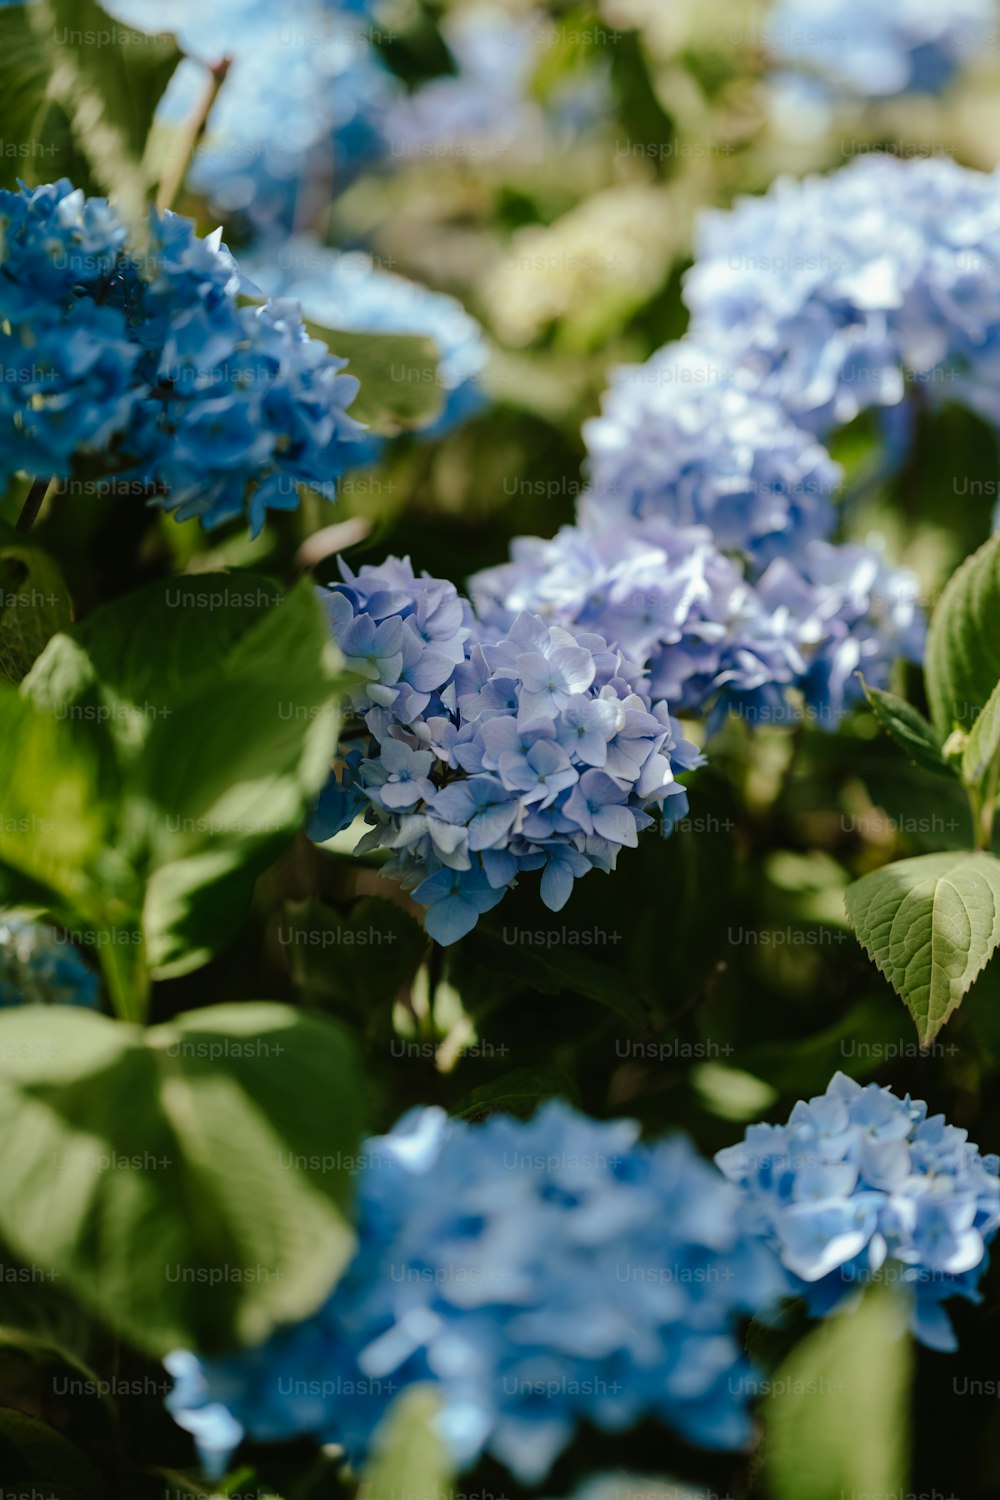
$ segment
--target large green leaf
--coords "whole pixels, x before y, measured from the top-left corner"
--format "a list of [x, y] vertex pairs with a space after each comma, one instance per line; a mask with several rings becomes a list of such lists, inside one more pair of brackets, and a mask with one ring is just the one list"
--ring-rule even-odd
[[860, 942], [905, 1003], [915, 1021], [921, 1046], [929, 1046], [971, 987], [1000, 942], [1000, 860], [985, 852], [948, 852], [898, 862], [864, 877], [846, 891], [847, 916]]
[[766, 1429], [764, 1457], [772, 1500], [843, 1500], [843, 1496], [901, 1496], [906, 1486], [906, 1461], [912, 1355], [901, 1305], [890, 1289], [867, 1295], [859, 1310], [822, 1321], [793, 1351], [776, 1372], [764, 1410]]
[[389, 436], [430, 425], [441, 414], [445, 393], [438, 379], [439, 350], [432, 338], [410, 334], [370, 333], [327, 328], [306, 319], [309, 333], [326, 343], [332, 354], [349, 361], [346, 373], [357, 376], [361, 388], [350, 409], [350, 415], [369, 425], [374, 433]]
[[864, 691], [868, 702], [879, 723], [903, 749], [914, 763], [936, 774], [950, 776], [955, 774], [942, 754], [941, 743], [933, 727], [920, 712], [904, 699], [863, 682]]
[[74, 136], [88, 160], [96, 183], [118, 200], [134, 227], [139, 228], [145, 221], [145, 201], [150, 184], [142, 162], [146, 142], [158, 102], [182, 58], [172, 36], [144, 34], [120, 23], [93, 0], [32, 0], [27, 10], [49, 57], [48, 100], [57, 102], [71, 123]]
[[0, 684], [0, 763], [4, 768], [3, 806], [0, 815], [0, 863], [85, 911], [93, 911], [96, 882], [109, 882], [116, 863], [112, 850], [106, 858], [110, 827], [100, 788], [107, 771], [95, 741], [76, 734], [69, 723], [44, 712], [22, 697], [12, 686]]
[[13, 4], [0, 7], [0, 139], [17, 145], [16, 154], [0, 153], [0, 186], [16, 192], [18, 179], [33, 185], [67, 175], [79, 182], [69, 121], [61, 107], [48, 98], [51, 62], [49, 48], [32, 23], [34, 13], [28, 4]]
[[91, 1013], [31, 1008], [0, 1016], [0, 1130], [5, 1141], [5, 1188], [0, 1200], [0, 1235], [27, 1264], [47, 1268], [130, 1341], [158, 1356], [179, 1344], [208, 1351], [263, 1340], [277, 1323], [302, 1318], [318, 1305], [347, 1261], [355, 1242], [348, 1218], [351, 1173], [362, 1126], [359, 1072], [351, 1044], [335, 1025], [277, 1004], [253, 1003], [211, 1007], [145, 1032]]
[[159, 976], [183, 973], [199, 965], [219, 949], [241, 923], [258, 874], [280, 854], [327, 777], [339, 727], [339, 674], [325, 619], [310, 584], [303, 582], [241, 638], [226, 658], [224, 677], [218, 682], [202, 680], [176, 699], [170, 714], [154, 723], [137, 767], [139, 791], [148, 811], [153, 868], [144, 914], [151, 964]]
[[967, 731], [987, 705], [1000, 677], [1000, 532], [996, 534], [958, 569], [944, 590], [932, 617], [925, 662], [927, 690], [934, 723], [943, 739], [957, 726]]
[[282, 851], [326, 777], [337, 734], [340, 677], [326, 622], [311, 585], [304, 580], [284, 598], [268, 580], [251, 575], [220, 574], [163, 581], [96, 611], [71, 631], [53, 639], [25, 680], [21, 691], [50, 714], [88, 729], [98, 724], [113, 740], [122, 774], [116, 790], [119, 836], [147, 893], [132, 915], [144, 928], [152, 972], [158, 977], [177, 975], [202, 965], [229, 941], [245, 918], [256, 878]]
[[128, 594], [92, 612], [68, 632], [52, 640], [25, 681], [23, 692], [52, 712], [70, 716], [73, 705], [94, 704], [90, 717], [103, 719], [124, 752], [139, 752], [157, 719], [168, 717], [177, 700], [200, 683], [207, 690], [229, 672], [234, 651], [241, 640], [283, 602], [283, 593], [274, 582], [254, 573], [209, 573], [162, 580]]

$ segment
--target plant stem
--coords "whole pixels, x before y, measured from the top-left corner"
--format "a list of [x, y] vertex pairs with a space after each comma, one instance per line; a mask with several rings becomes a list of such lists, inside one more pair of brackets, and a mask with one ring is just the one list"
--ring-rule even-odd
[[976, 850], [988, 852], [992, 849], [994, 824], [1000, 780], [1000, 758], [997, 758], [980, 787], [971, 789], [969, 793], [973, 819], [974, 846]]
[[16, 524], [16, 530], [22, 534], [30, 534], [45, 501], [57, 492], [60, 484], [58, 479], [34, 478]]
[[160, 182], [156, 200], [156, 208], [161, 212], [172, 209], [181, 191], [193, 158], [204, 135], [211, 112], [230, 67], [230, 59], [225, 58], [210, 69], [210, 77], [203, 96], [186, 124], [184, 137], [174, 162], [173, 169], [167, 169]]

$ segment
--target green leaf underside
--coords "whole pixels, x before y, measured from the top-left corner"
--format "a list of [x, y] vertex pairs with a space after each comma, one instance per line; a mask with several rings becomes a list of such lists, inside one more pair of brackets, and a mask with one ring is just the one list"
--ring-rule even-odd
[[916, 708], [900, 697], [871, 686], [862, 679], [863, 687], [868, 703], [881, 726], [901, 747], [915, 764], [936, 774], [950, 776], [954, 773], [943, 757], [940, 742], [933, 727]]
[[962, 779], [969, 787], [978, 787], [994, 764], [1000, 752], [1000, 682], [998, 682], [982, 712], [972, 725], [962, 760]]
[[943, 739], [957, 726], [967, 731], [988, 703], [1000, 678], [1000, 533], [996, 534], [961, 566], [946, 585], [932, 618], [925, 660], [927, 691], [935, 726]]
[[951, 852], [902, 861], [864, 877], [846, 891], [847, 916], [860, 942], [906, 1005], [915, 1021], [921, 1046], [929, 1046], [960, 1003], [1000, 942], [1000, 862], [989, 854]]

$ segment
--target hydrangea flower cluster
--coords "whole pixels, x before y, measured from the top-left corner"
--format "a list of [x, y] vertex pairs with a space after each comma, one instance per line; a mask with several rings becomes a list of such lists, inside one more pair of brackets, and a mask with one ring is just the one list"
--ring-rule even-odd
[[392, 559], [354, 574], [342, 563], [343, 582], [323, 593], [334, 637], [360, 682], [352, 698], [361, 744], [350, 725], [340, 768], [320, 802], [312, 827], [313, 837], [327, 838], [346, 826], [361, 808], [373, 826], [358, 850], [383, 846], [395, 851], [384, 872], [400, 880], [427, 910], [426, 931], [444, 945], [470, 932], [482, 914], [495, 907], [521, 872], [541, 870], [541, 898], [552, 911], [564, 907], [576, 878], [593, 868], [612, 871], [622, 847], [633, 847], [658, 810], [665, 830], [687, 811], [686, 793], [674, 776], [701, 763], [699, 752], [682, 738], [663, 701], [651, 703], [642, 673], [597, 633], [556, 628], [525, 612], [503, 632], [480, 632], [469, 607], [450, 583], [414, 574], [408, 561]]
[[143, 30], [158, 31], [167, 23], [187, 55], [161, 104], [158, 120], [167, 126], [186, 120], [197, 106], [208, 81], [204, 66], [229, 58], [230, 67], [190, 173], [189, 187], [206, 197], [226, 223], [256, 235], [283, 234], [321, 217], [332, 187], [343, 188], [359, 170], [385, 154], [387, 114], [403, 89], [371, 44], [371, 24], [361, 25], [369, 0], [286, 0], [278, 6], [265, 0], [228, 0], [207, 5], [181, 0], [165, 20], [163, 6], [146, 0], [113, 0], [114, 13]]
[[414, 1381], [435, 1381], [442, 1397], [441, 1430], [462, 1469], [488, 1451], [527, 1484], [542, 1479], [584, 1418], [603, 1430], [625, 1431], [645, 1414], [656, 1414], [688, 1440], [706, 1447], [735, 1449], [750, 1439], [737, 1320], [777, 1294], [784, 1280], [773, 1254], [740, 1226], [740, 1196], [680, 1137], [647, 1146], [632, 1122], [598, 1123], [555, 1101], [527, 1123], [496, 1114], [479, 1126], [448, 1118], [438, 1108], [411, 1110], [388, 1136], [369, 1142], [359, 1182], [357, 1257], [323, 1308], [312, 1319], [278, 1332], [261, 1348], [210, 1362], [179, 1352], [166, 1361], [176, 1383], [167, 1403], [176, 1419], [196, 1436], [206, 1464], [217, 1474], [244, 1433], [264, 1442], [312, 1433], [319, 1441], [341, 1443], [358, 1462], [394, 1392]]
[[685, 298], [692, 312], [692, 335], [726, 366], [741, 371], [749, 387], [774, 397], [800, 424], [820, 433], [848, 422], [865, 409], [922, 401], [963, 403], [1000, 426], [1000, 179], [939, 158], [906, 161], [871, 153], [828, 176], [777, 180], [764, 196], [740, 199], [731, 212], [709, 211], [702, 216], [695, 264], [685, 279]]
[[883, 99], [907, 93], [940, 93], [959, 70], [996, 43], [998, 16], [995, 0], [958, 0], [943, 6], [932, 0], [884, 0], [875, 11], [856, 0], [778, 0], [767, 22], [768, 47], [774, 58], [791, 69], [804, 69], [841, 91], [865, 98]]
[[1000, 1223], [1000, 1157], [981, 1155], [964, 1130], [948, 1125], [942, 1116], [927, 1116], [927, 1105], [873, 1084], [864, 1087], [838, 1072], [823, 1095], [796, 1104], [786, 1126], [758, 1125], [749, 1128], [742, 1143], [717, 1153], [716, 1160], [726, 1177], [745, 1192], [754, 1214], [754, 1231], [775, 1249], [814, 1313], [825, 1316], [870, 1280], [896, 1280], [912, 1293], [911, 1323], [915, 1337], [932, 1348], [950, 1351], [957, 1345], [943, 1301], [956, 1296], [979, 1302], [978, 1284], [987, 1266], [987, 1247]]
[[895, 660], [922, 657], [925, 626], [914, 575], [891, 567], [877, 546], [837, 545], [827, 540], [836, 520], [834, 497], [840, 471], [814, 436], [793, 424], [772, 399], [753, 394], [711, 354], [686, 341], [615, 374], [600, 417], [585, 425], [593, 487], [578, 504], [578, 520], [550, 541], [527, 537], [514, 542], [511, 562], [479, 573], [470, 586], [480, 617], [497, 630], [524, 609], [563, 627], [596, 631], [649, 669], [652, 695], [666, 697], [675, 710], [709, 714], [711, 730], [733, 709], [752, 723], [794, 722], [802, 710], [829, 728], [860, 695], [859, 670], [873, 685], [886, 686]]
[[52, 1004], [97, 1007], [100, 1002], [100, 987], [98, 978], [71, 944], [63, 940], [47, 925], [15, 916], [6, 916], [0, 923], [0, 1008], [24, 1004]]
[[756, 576], [749, 576], [739, 562], [720, 553], [707, 526], [678, 527], [660, 518], [607, 523], [589, 505], [582, 507], [580, 524], [563, 528], [551, 542], [528, 537], [514, 541], [511, 562], [479, 573], [471, 582], [473, 600], [485, 621], [497, 628], [522, 609], [574, 629], [599, 631], [635, 659], [647, 663], [652, 695], [666, 697], [677, 711], [708, 715], [712, 733], [731, 711], [758, 725], [796, 722], [804, 713], [823, 727], [833, 727], [861, 692], [856, 672], [878, 687], [887, 685], [893, 664], [900, 658], [921, 659], [925, 629], [914, 576], [892, 567], [876, 547], [811, 542], [795, 562], [778, 557]]
[[358, 386], [321, 342], [308, 337], [294, 304], [241, 305], [245, 284], [218, 234], [201, 240], [190, 222], [170, 213], [150, 216], [150, 246], [140, 254], [129, 244], [121, 218], [104, 199], [89, 198], [65, 181], [0, 197], [0, 363], [21, 378], [4, 381], [0, 393], [0, 484], [19, 471], [68, 478], [81, 469], [149, 488], [150, 502], [210, 527], [248, 512], [253, 532], [260, 531], [267, 509], [294, 509], [301, 483], [328, 494], [364, 429], [346, 413]]
[[721, 550], [752, 554], [761, 561], [796, 552], [807, 542], [830, 535], [835, 517], [833, 498], [843, 473], [813, 436], [795, 425], [776, 403], [747, 390], [734, 375], [689, 339], [666, 347], [644, 364], [614, 369], [600, 416], [583, 425], [591, 476], [603, 518], [664, 516], [677, 525], [707, 524]]
[[[479, 410], [484, 401], [479, 381], [490, 352], [480, 325], [454, 297], [430, 289], [377, 266], [369, 255], [360, 251], [338, 253], [305, 236], [292, 239], [273, 252], [245, 257], [242, 263], [246, 274], [270, 297], [290, 298], [300, 303], [307, 318], [318, 323], [364, 333], [416, 334], [433, 339], [439, 352], [438, 379], [444, 394], [444, 410], [423, 436], [441, 436]], [[371, 460], [381, 449], [377, 439], [368, 436], [359, 447], [358, 462]]]

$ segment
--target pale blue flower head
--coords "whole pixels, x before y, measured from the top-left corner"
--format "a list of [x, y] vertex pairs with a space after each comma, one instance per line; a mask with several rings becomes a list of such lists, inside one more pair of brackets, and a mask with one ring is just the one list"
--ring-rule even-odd
[[739, 198], [731, 211], [708, 210], [701, 216], [695, 264], [684, 282], [694, 338], [743, 378], [749, 388], [774, 398], [794, 420], [820, 434], [851, 421], [860, 411], [910, 402], [963, 403], [1000, 425], [1000, 189], [997, 175], [967, 169], [944, 157], [908, 160], [870, 153], [827, 176], [777, 180], [764, 196]]
[[499, 1114], [476, 1126], [448, 1118], [438, 1109], [415, 1109], [387, 1136], [369, 1143], [359, 1183], [359, 1248], [355, 1261], [320, 1312], [255, 1350], [210, 1362], [174, 1354], [168, 1366], [177, 1381], [167, 1403], [218, 1471], [241, 1433], [263, 1441], [307, 1435], [342, 1444], [357, 1463], [395, 1393], [414, 1381], [433, 1381], [441, 1395], [440, 1429], [460, 1470], [488, 1452], [528, 1485], [542, 1480], [584, 1420], [603, 1430], [622, 1433], [646, 1415], [657, 1417], [690, 1442], [709, 1448], [739, 1448], [751, 1438], [739, 1321], [775, 1296], [786, 1282], [773, 1254], [743, 1225], [741, 1196], [680, 1137], [643, 1145], [632, 1122], [596, 1122], [555, 1101], [524, 1123]]
[[719, 1152], [715, 1158], [726, 1177], [744, 1191], [757, 1233], [774, 1248], [793, 1279], [793, 1288], [818, 1315], [832, 1313], [869, 1281], [899, 1282], [910, 1298], [912, 1330], [920, 1341], [939, 1350], [955, 1349], [955, 1338], [943, 1302], [955, 1296], [980, 1302], [978, 1284], [988, 1265], [987, 1247], [1000, 1224], [1000, 1157], [982, 1156], [963, 1130], [947, 1125], [942, 1116], [927, 1117], [927, 1105], [873, 1084], [864, 1087], [838, 1072], [824, 1095], [796, 1104], [786, 1126], [751, 1126], [742, 1143]]

